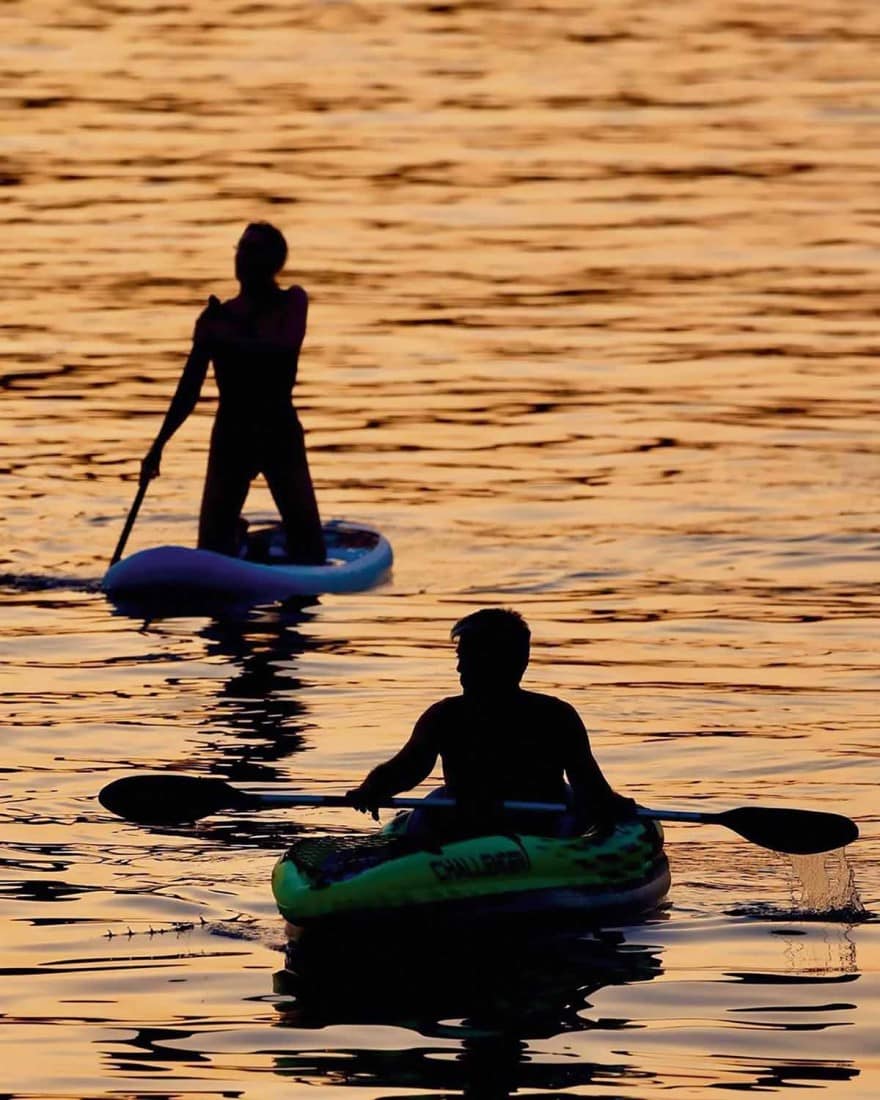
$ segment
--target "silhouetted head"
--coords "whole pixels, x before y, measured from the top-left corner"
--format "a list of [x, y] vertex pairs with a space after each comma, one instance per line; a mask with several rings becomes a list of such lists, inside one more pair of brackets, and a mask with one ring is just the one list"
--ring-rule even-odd
[[458, 658], [457, 667], [462, 688], [465, 692], [510, 690], [519, 684], [529, 661], [530, 633], [528, 625], [518, 612], [507, 609], [488, 608], [472, 613], [456, 623], [451, 632], [452, 639], [456, 641]]
[[286, 240], [281, 232], [274, 226], [266, 222], [257, 222], [247, 225], [238, 243], [235, 258], [235, 275], [243, 286], [259, 287], [274, 283], [275, 277], [281, 270], [286, 262], [288, 251]]

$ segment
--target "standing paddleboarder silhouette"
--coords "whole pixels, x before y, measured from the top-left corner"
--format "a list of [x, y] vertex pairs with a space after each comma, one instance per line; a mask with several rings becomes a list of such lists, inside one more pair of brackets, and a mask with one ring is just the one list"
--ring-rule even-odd
[[263, 473], [285, 526], [288, 560], [300, 564], [321, 564], [327, 559], [316, 498], [309, 470], [302, 427], [291, 397], [307, 321], [308, 297], [304, 288], [295, 285], [283, 290], [276, 281], [287, 259], [287, 244], [281, 231], [267, 222], [248, 224], [238, 243], [235, 256], [235, 271], [240, 293], [222, 304], [214, 295], [196, 322], [192, 347], [160, 431], [141, 465], [141, 486], [159, 474], [163, 447], [195, 408], [209, 365], [212, 361], [220, 399], [212, 433], [199, 522], [198, 547], [234, 556], [238, 553], [242, 526], [240, 514], [254, 476]]

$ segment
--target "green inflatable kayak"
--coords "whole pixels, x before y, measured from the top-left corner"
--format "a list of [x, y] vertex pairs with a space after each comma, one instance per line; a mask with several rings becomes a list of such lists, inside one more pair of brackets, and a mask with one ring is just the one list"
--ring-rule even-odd
[[562, 838], [525, 835], [491, 835], [455, 841], [433, 850], [418, 849], [405, 835], [407, 815], [401, 815], [374, 836], [347, 838], [336, 836], [302, 838], [292, 845], [273, 867], [272, 890], [282, 917], [296, 928], [321, 927], [372, 917], [386, 923], [396, 916], [470, 920], [519, 915], [574, 913], [595, 924], [638, 916], [656, 906], [668, 891], [670, 880], [661, 827], [643, 818], [619, 823], [613, 831]]

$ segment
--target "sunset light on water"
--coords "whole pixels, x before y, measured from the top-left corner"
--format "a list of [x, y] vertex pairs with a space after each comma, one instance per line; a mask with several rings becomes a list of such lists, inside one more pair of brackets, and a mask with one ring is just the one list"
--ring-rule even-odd
[[[3, 393], [0, 871], [4, 993], [0, 1031], [0, 1093], [16, 1100], [151, 1097], [480, 1097], [704, 1098], [721, 1090], [862, 1100], [878, 1096], [878, 678], [877, 227], [880, 16], [868, 0], [791, 3], [481, 3], [101, 3], [10, 0], [0, 8], [0, 211], [6, 284], [0, 311]], [[110, 816], [95, 797], [113, 779], [147, 772], [215, 776], [263, 790], [342, 794], [401, 745], [428, 704], [458, 691], [452, 623], [486, 606], [518, 608], [533, 629], [527, 686], [572, 702], [615, 789], [649, 807], [714, 811], [753, 804], [829, 811], [855, 818], [862, 835], [845, 853], [794, 861], [712, 825], [666, 824], [672, 885], [666, 906], [646, 918], [560, 944], [500, 939], [487, 957], [457, 956], [438, 932], [399, 947], [378, 974], [357, 971], [381, 956], [370, 934], [301, 986], [284, 981], [284, 930], [268, 885], [276, 857], [296, 838], [369, 832], [373, 823], [348, 808], [216, 814], [195, 825], [148, 829]], [[282, 284], [302, 283], [312, 299], [295, 392], [322, 514], [375, 526], [394, 546], [394, 572], [380, 586], [293, 609], [154, 617], [115, 608], [99, 589], [208, 295], [234, 295], [233, 252], [244, 225], [257, 219], [279, 225], [291, 246]], [[168, 445], [125, 550], [194, 544], [216, 389], [210, 376], [197, 409]], [[269, 491], [258, 482], [245, 509], [251, 520], [275, 516]]]

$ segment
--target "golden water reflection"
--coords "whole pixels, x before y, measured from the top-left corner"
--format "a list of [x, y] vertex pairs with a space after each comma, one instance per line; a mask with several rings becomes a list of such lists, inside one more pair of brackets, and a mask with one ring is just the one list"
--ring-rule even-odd
[[[267, 876], [290, 833], [349, 831], [364, 823], [344, 810], [214, 818], [196, 830], [142, 831], [106, 817], [94, 800], [102, 784], [131, 771], [175, 769], [339, 793], [399, 744], [424, 706], [457, 688], [447, 630], [456, 618], [485, 603], [520, 607], [535, 631], [531, 685], [569, 698], [584, 716], [603, 767], [618, 787], [653, 806], [808, 805], [855, 815], [863, 834], [849, 855], [863, 902], [877, 908], [877, 522], [876, 375], [877, 11], [869, 0], [665, 4], [611, 0], [591, 10], [564, 0], [278, 4], [9, 1], [0, 8], [0, 248], [9, 273], [0, 307], [3, 397], [0, 688], [4, 710], [0, 771], [0, 900], [5, 966], [1, 1089], [17, 1097], [305, 1093], [522, 1092], [703, 1096], [720, 1088], [788, 1094], [809, 1087], [851, 1100], [876, 1096], [877, 926], [795, 921], [789, 864], [713, 828], [669, 828], [674, 883], [668, 919], [624, 935], [659, 965], [649, 979], [602, 984], [562, 967], [572, 998], [539, 1035], [524, 1027], [465, 1036], [458, 1021], [408, 1022], [351, 1017], [345, 999], [281, 1009], [271, 984], [281, 959]], [[288, 276], [307, 285], [313, 303], [297, 392], [323, 513], [376, 523], [396, 548], [392, 582], [367, 594], [325, 600], [292, 618], [261, 609], [238, 621], [195, 615], [145, 622], [114, 613], [96, 589], [134, 494], [138, 462], [157, 429], [206, 295], [232, 289], [231, 250], [244, 222], [261, 216], [281, 224], [293, 246]], [[210, 385], [150, 488], [129, 547], [192, 542], [214, 397]], [[269, 494], [257, 488], [250, 510], [269, 511]], [[442, 969], [426, 944], [425, 975]]]

